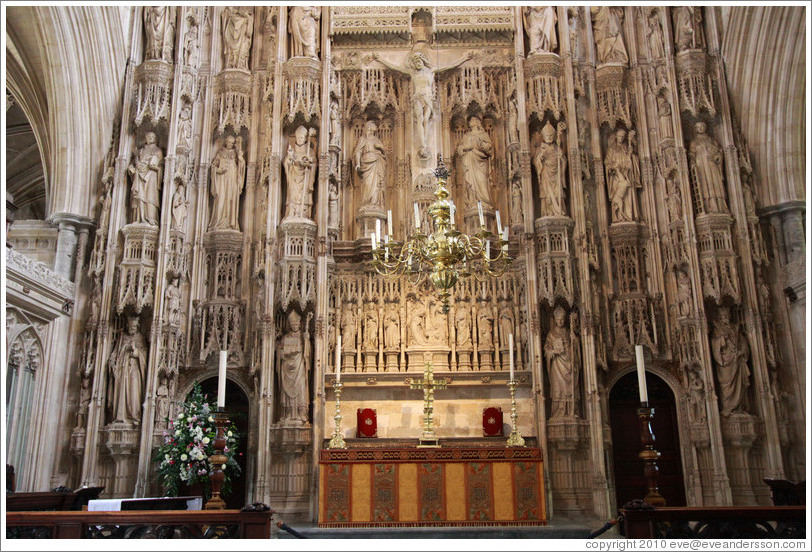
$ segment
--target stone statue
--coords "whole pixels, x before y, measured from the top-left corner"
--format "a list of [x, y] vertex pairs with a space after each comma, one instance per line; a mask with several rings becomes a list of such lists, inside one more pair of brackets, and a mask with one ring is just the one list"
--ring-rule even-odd
[[490, 186], [490, 159], [493, 154], [493, 145], [488, 134], [483, 128], [481, 120], [475, 116], [471, 116], [468, 123], [469, 129], [462, 137], [456, 151], [459, 157], [460, 173], [462, 177], [463, 187], [471, 197], [472, 203], [482, 202], [483, 206], [492, 206], [492, 202]]
[[179, 115], [178, 138], [178, 144], [191, 149], [193, 136], [192, 123], [192, 105], [185, 101]]
[[341, 330], [343, 346], [348, 350], [355, 350], [356, 346], [356, 329], [355, 304], [347, 304], [342, 313]]
[[518, 108], [515, 93], [510, 98], [509, 102], [508, 123], [508, 138], [511, 145], [519, 142], [518, 116]]
[[552, 6], [532, 6], [534, 7], [524, 7], [523, 14], [525, 28], [529, 41], [529, 54], [534, 54], [542, 52], [554, 52], [557, 48], [556, 24], [557, 20], [556, 9]]
[[413, 308], [408, 309], [409, 340], [408, 346], [425, 345], [428, 343], [426, 322], [427, 312], [425, 305], [417, 299], [414, 303]]
[[659, 59], [665, 57], [663, 33], [658, 11], [654, 8], [649, 14], [647, 21], [647, 38], [649, 50], [650, 59]]
[[77, 409], [77, 421], [76, 428], [84, 428], [86, 424], [87, 414], [88, 409], [91, 397], [90, 381], [90, 377], [82, 377], [78, 411]]
[[145, 60], [152, 60], [157, 59], [172, 63], [173, 57], [175, 22], [175, 7], [169, 6], [153, 6], [144, 8], [144, 27], [146, 36], [145, 45]]
[[289, 28], [292, 38], [291, 42], [292, 56], [297, 57], [303, 56], [313, 58], [318, 58], [319, 34], [319, 22], [321, 15], [321, 8], [317, 6], [295, 6], [290, 9], [289, 24]]
[[703, 380], [701, 374], [697, 369], [689, 367], [687, 371], [688, 375], [688, 393], [690, 410], [692, 420], [700, 422], [706, 420], [706, 415], [704, 395], [705, 395]]
[[109, 369], [112, 376], [108, 393], [108, 404], [112, 409], [112, 422], [140, 423], [141, 418], [141, 410], [147, 366], [147, 347], [144, 339], [139, 330], [139, 321], [137, 317], [133, 316], [127, 319], [125, 332], [121, 336], [115, 346], [109, 358]]
[[181, 299], [180, 278], [176, 276], [167, 287], [165, 293], [167, 320], [168, 324], [176, 326], [179, 325], [180, 321]]
[[390, 305], [385, 317], [384, 330], [384, 336], [385, 346], [387, 350], [398, 350], [400, 345], [400, 338], [399, 317], [396, 305]]
[[[427, 55], [420, 51], [414, 50], [408, 55], [405, 67], [400, 67], [381, 58], [377, 52], [372, 53], [373, 58], [388, 68], [410, 76], [412, 84], [411, 96], [415, 138], [418, 153], [418, 157], [425, 160], [432, 157], [433, 141], [429, 131], [431, 121], [434, 116], [433, 106], [435, 73], [443, 72], [460, 66], [472, 57], [470, 53], [451, 65], [433, 70], [430, 65]], [[428, 140], [432, 140], [431, 145]]]
[[579, 34], [580, 28], [580, 8], [576, 7], [568, 7], [570, 49], [573, 59], [579, 59], [581, 56], [581, 42]]
[[315, 160], [312, 156], [311, 147], [311, 137], [315, 135], [315, 129], [308, 129], [300, 125], [295, 131], [294, 140], [289, 142], [287, 153], [283, 161], [287, 183], [286, 212], [285, 218], [301, 218], [310, 219], [311, 213], [313, 186], [315, 178]]
[[565, 175], [567, 161], [565, 152], [560, 144], [560, 136], [565, 126], [563, 122], [558, 124], [558, 132], [549, 121], [541, 131], [542, 140], [533, 158], [533, 163], [537, 176], [541, 201], [540, 212], [541, 216], [566, 216], [564, 190], [567, 186]]
[[491, 314], [487, 308], [480, 310], [477, 322], [478, 330], [478, 347], [480, 351], [493, 349], [493, 325]]
[[599, 64], [612, 63], [628, 64], [628, 56], [624, 42], [622, 29], [623, 21], [623, 7], [592, 6], [590, 9], [597, 52], [597, 59]]
[[94, 283], [93, 292], [90, 301], [90, 312], [88, 320], [88, 324], [96, 326], [99, 323], [101, 303], [101, 286], [98, 280]]
[[701, 49], [704, 44], [702, 33], [702, 20], [701, 7], [689, 6], [676, 6], [672, 8], [672, 14], [674, 25], [674, 41], [678, 52], [691, 49]]
[[515, 178], [511, 186], [511, 220], [514, 225], [523, 225], [524, 221], [522, 203], [521, 179]]
[[307, 328], [311, 314], [309, 314], [303, 331], [301, 327], [301, 316], [293, 309], [288, 315], [288, 330], [281, 339], [279, 346], [282, 413], [281, 422], [297, 425], [304, 425], [308, 423], [309, 394], [308, 389], [308, 374], [310, 366], [310, 336]]
[[723, 151], [716, 141], [706, 133], [706, 123], [699, 121], [694, 126], [696, 135], [690, 144], [689, 153], [694, 178], [703, 200], [704, 212], [710, 213], [719, 212], [727, 212], [727, 207], [723, 173]]
[[156, 391], [156, 413], [155, 418], [156, 422], [163, 422], [168, 418], [169, 412], [169, 392], [166, 379], [162, 377], [160, 380], [159, 385]]
[[718, 389], [721, 400], [723, 417], [732, 413], [745, 412], [746, 394], [749, 383], [750, 370], [747, 364], [750, 352], [746, 337], [737, 327], [731, 323], [729, 310], [723, 307], [719, 309], [719, 317], [714, 325], [711, 337], [711, 350], [716, 366], [716, 374], [719, 385]]
[[454, 320], [456, 336], [456, 344], [458, 348], [470, 347], [471, 343], [471, 330], [470, 309], [466, 303], [457, 303], [455, 307], [455, 318]]
[[232, 136], [227, 136], [224, 143], [215, 156], [211, 164], [211, 193], [213, 200], [209, 230], [222, 230], [226, 229], [239, 231], [239, 202], [244, 186], [246, 171], [246, 164], [242, 148], [234, 145], [239, 140]]
[[191, 25], [188, 29], [184, 38], [184, 57], [186, 64], [193, 67], [197, 66], [199, 59], [199, 27], [196, 25]]
[[383, 209], [384, 205], [384, 197], [386, 162], [386, 151], [383, 144], [376, 134], [378, 127], [374, 121], [367, 121], [364, 127], [364, 131], [355, 148], [353, 156], [354, 167], [359, 177], [363, 192], [360, 207], [375, 207]]
[[145, 136], [145, 143], [139, 151], [128, 170], [132, 180], [131, 197], [131, 223], [142, 223], [158, 226], [159, 198], [159, 191], [162, 180], [162, 170], [163, 152], [156, 144], [156, 134], [148, 131]]
[[105, 186], [105, 189], [99, 199], [99, 207], [98, 228], [100, 232], [107, 229], [109, 225], [111, 203], [112, 181], [109, 185]]
[[516, 333], [514, 326], [515, 326], [513, 312], [510, 304], [504, 301], [500, 307], [499, 316], [499, 334], [500, 344], [502, 348], [507, 348], [509, 345], [509, 335]]
[[677, 285], [678, 289], [677, 294], [678, 311], [680, 316], [690, 316], [692, 308], [692, 293], [690, 279], [685, 271], [680, 270], [677, 274]]
[[442, 312], [442, 304], [438, 301], [431, 300], [430, 307], [427, 311], [426, 324], [427, 337], [430, 342], [434, 344], [448, 344], [448, 323], [446, 315]]
[[626, 140], [627, 134], [624, 129], [618, 129], [610, 137], [604, 163], [612, 215], [612, 222], [629, 222], [638, 220], [639, 216], [636, 193], [636, 188], [640, 187], [640, 172], [638, 159], [633, 147], [634, 131], [629, 132], [629, 140]]
[[336, 181], [331, 178], [328, 187], [328, 226], [332, 228], [337, 228], [339, 223], [339, 202], [338, 185]]
[[227, 6], [224, 10], [222, 15], [223, 29], [223, 48], [225, 69], [237, 69], [248, 70], [248, 63], [252, 39], [254, 19], [252, 7], [243, 7]]
[[175, 230], [184, 231], [186, 226], [188, 203], [185, 196], [186, 195], [184, 183], [179, 182], [172, 198], [172, 205], [171, 228]]
[[575, 416], [575, 405], [577, 398], [577, 375], [574, 369], [571, 337], [565, 325], [566, 317], [566, 311], [559, 305], [554, 312], [554, 323], [547, 335], [544, 345], [544, 354], [547, 361], [547, 371], [550, 384], [551, 412], [550, 418], [556, 418], [566, 416]]
[[330, 138], [329, 145], [332, 146], [341, 147], [341, 118], [339, 104], [336, 99], [332, 99], [330, 103]]
[[366, 310], [364, 324], [364, 348], [368, 350], [378, 350], [378, 312], [375, 305], [371, 304]]
[[673, 136], [672, 121], [672, 113], [670, 104], [667, 99], [663, 94], [657, 94], [657, 108], [660, 138], [669, 138]]

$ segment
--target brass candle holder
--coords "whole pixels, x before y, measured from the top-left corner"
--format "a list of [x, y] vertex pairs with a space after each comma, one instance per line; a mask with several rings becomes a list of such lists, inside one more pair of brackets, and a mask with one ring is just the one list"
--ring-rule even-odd
[[657, 461], [662, 454], [653, 447], [656, 441], [651, 424], [654, 418], [655, 409], [648, 406], [648, 403], [641, 403], [641, 406], [637, 409], [637, 413], [640, 424], [640, 430], [641, 442], [643, 449], [638, 455], [644, 462], [644, 475], [647, 481], [648, 491], [644, 499], [645, 502], [655, 507], [661, 507], [666, 505], [665, 499], [660, 495], [657, 484], [658, 480], [659, 469], [657, 465]]
[[348, 448], [346, 443], [341, 433], [340, 423], [342, 418], [340, 408], [340, 397], [343, 384], [339, 381], [335, 381], [333, 385], [335, 396], [335, 415], [334, 413], [335, 428], [328, 445], [328, 448], [333, 449], [344, 449]]
[[511, 432], [507, 440], [506, 445], [508, 447], [525, 447], [525, 440], [518, 431], [517, 426], [517, 422], [518, 416], [515, 397], [515, 391], [518, 383], [515, 379], [511, 379], [508, 381], [508, 385], [511, 395], [511, 412], [510, 414], [512, 427]]
[[224, 478], [223, 467], [226, 463], [228, 459], [224, 452], [226, 444], [225, 432], [229, 422], [228, 416], [226, 412], [219, 407], [214, 414], [214, 418], [216, 429], [216, 435], [213, 444], [216, 453], [209, 457], [211, 490], [211, 498], [206, 504], [204, 509], [209, 510], [221, 510], [225, 509], [225, 503], [221, 496], [221, 491]]
[[419, 440], [418, 447], [429, 448], [434, 448], [439, 447], [439, 440], [434, 432], [433, 417], [434, 389], [443, 389], [447, 387], [447, 382], [435, 380], [433, 376], [433, 367], [431, 363], [426, 363], [423, 377], [421, 379], [414, 381], [410, 384], [410, 389], [422, 389], [424, 394], [424, 430]]

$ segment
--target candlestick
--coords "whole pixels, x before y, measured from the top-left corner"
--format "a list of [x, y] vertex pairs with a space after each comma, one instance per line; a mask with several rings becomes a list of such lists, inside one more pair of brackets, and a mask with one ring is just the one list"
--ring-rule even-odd
[[643, 347], [640, 345], [636, 345], [635, 348], [637, 367], [638, 384], [639, 388], [640, 402], [644, 404], [648, 403], [647, 387], [646, 383], [644, 361]]
[[337, 338], [336, 357], [336, 365], [335, 369], [336, 375], [336, 382], [340, 382], [340, 378], [341, 374], [340, 372], [341, 360], [341, 352], [342, 338], [339, 334]]
[[392, 212], [391, 210], [387, 210], [387, 221], [388, 235], [391, 236], [393, 235]]
[[416, 202], [414, 202], [414, 213], [415, 227], [418, 231], [420, 228], [420, 215], [418, 206]]
[[643, 449], [638, 453], [638, 457], [644, 462], [644, 476], [647, 482], [647, 493], [644, 498], [644, 501], [654, 507], [661, 507], [666, 506], [666, 500], [660, 493], [658, 489], [658, 481], [659, 469], [656, 463], [662, 454], [654, 448], [656, 440], [653, 430], [652, 424], [654, 417], [655, 411], [654, 407], [642, 406], [636, 410], [640, 424], [640, 432], [641, 442]]
[[512, 332], [509, 336], [509, 348], [510, 370], [510, 379], [514, 381], [514, 340]]
[[372, 232], [371, 234], [370, 232], [370, 237], [372, 246], [372, 250], [377, 249], [377, 241], [376, 236], [374, 232]]
[[381, 240], [381, 221], [380, 219], [376, 219], [376, 232], [375, 232], [377, 240]]
[[518, 415], [517, 410], [515, 396], [515, 392], [517, 385], [517, 381], [512, 378], [508, 383], [511, 395], [511, 412], [510, 414], [512, 427], [510, 435], [507, 440], [506, 445], [508, 447], [525, 447], [525, 440], [518, 431], [517, 426]]
[[333, 434], [328, 444], [328, 448], [333, 449], [346, 449], [347, 447], [346, 443], [341, 433], [340, 423], [342, 418], [340, 410], [340, 397], [342, 385], [337, 379], [333, 386], [336, 399], [335, 406], [335, 412], [334, 416], [335, 426]]
[[502, 234], [502, 229], [501, 218], [499, 210], [496, 210], [495, 215], [496, 213], [497, 230], [500, 235]]
[[480, 226], [483, 227], [485, 226], [485, 222], [483, 210], [481, 201], [477, 203], [478, 214], [479, 218]]
[[226, 445], [226, 439], [225, 432], [229, 422], [227, 414], [218, 405], [218, 409], [214, 414], [214, 419], [216, 430], [216, 434], [213, 443], [215, 453], [209, 457], [211, 492], [211, 497], [204, 507], [205, 510], [220, 510], [225, 509], [225, 503], [220, 495], [224, 478], [223, 467], [226, 465], [228, 458], [224, 453]]
[[217, 403], [218, 409], [223, 409], [225, 401], [226, 383], [227, 351], [220, 351], [219, 358], [218, 388], [218, 396]]

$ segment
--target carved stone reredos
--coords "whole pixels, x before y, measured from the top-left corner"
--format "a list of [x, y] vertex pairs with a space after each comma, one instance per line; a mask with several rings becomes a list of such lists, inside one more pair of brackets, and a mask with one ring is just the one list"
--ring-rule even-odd
[[172, 101], [172, 86], [174, 74], [174, 68], [172, 64], [161, 60], [149, 60], [136, 67], [134, 74], [134, 82], [135, 92], [133, 96], [133, 124], [138, 127], [147, 122], [150, 128], [165, 127], [168, 123]]
[[302, 115], [306, 123], [314, 119], [318, 120], [320, 112], [320, 98], [321, 62], [315, 58], [297, 57], [289, 60], [283, 64], [282, 71], [285, 83], [285, 96], [287, 103], [283, 111], [288, 122], [293, 122], [298, 114]]
[[247, 132], [251, 123], [251, 73], [238, 69], [226, 69], [215, 77], [214, 83], [216, 117], [214, 121], [218, 135], [224, 133], [227, 129], [236, 134]]

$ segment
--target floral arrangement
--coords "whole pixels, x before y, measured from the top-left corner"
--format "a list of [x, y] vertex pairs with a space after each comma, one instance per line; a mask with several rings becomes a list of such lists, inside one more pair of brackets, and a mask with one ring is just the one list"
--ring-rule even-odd
[[[209, 457], [215, 453], [214, 444], [216, 429], [212, 407], [197, 382], [192, 391], [174, 419], [168, 419], [168, 429], [164, 433], [164, 444], [157, 449], [153, 460], [158, 463], [157, 476], [167, 496], [178, 496], [182, 483], [190, 487], [198, 483], [202, 484], [205, 497], [210, 497], [210, 468]], [[237, 453], [237, 429], [232, 425], [226, 429], [226, 446], [223, 452], [228, 461], [222, 465], [224, 479], [221, 491], [221, 496], [229, 495], [231, 488], [231, 479], [241, 472], [235, 457]]]

